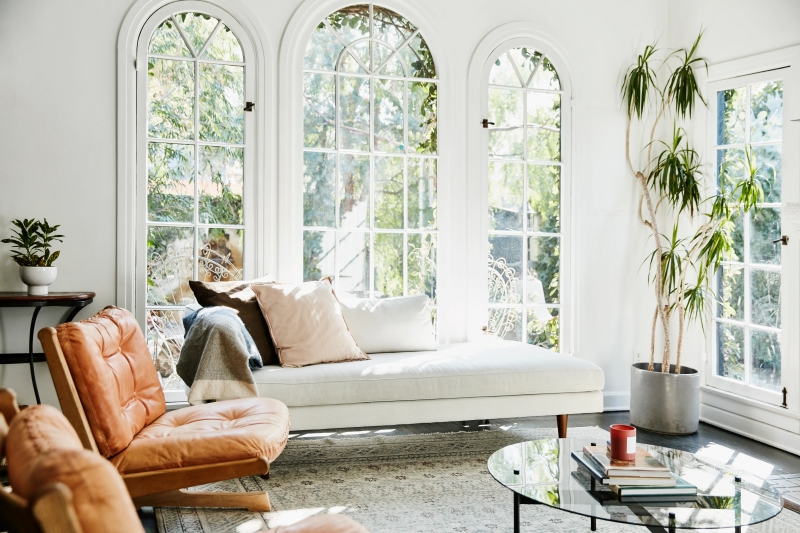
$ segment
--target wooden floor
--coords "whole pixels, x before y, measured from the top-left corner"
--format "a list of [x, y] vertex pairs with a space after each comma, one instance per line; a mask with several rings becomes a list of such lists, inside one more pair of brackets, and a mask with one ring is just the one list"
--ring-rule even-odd
[[[800, 473], [800, 457], [713, 426], [701, 423], [698, 431], [695, 435], [678, 437], [651, 433], [641, 430], [637, 431], [637, 442], [675, 448], [693, 453], [710, 445], [716, 445], [736, 451], [754, 460], [763, 462], [767, 468], [772, 465], [770, 475]], [[507, 430], [512, 427], [525, 428], [556, 427], [556, 416], [492, 420], [487, 424], [483, 421], [457, 422], [359, 428], [344, 428], [294, 432], [290, 433], [290, 439], [354, 438], [379, 434], [392, 435], [404, 435], [464, 431], [481, 431], [489, 429]], [[573, 415], [569, 416], [569, 427], [597, 426], [606, 429], [613, 423], [628, 423], [628, 412], [608, 412], [595, 414]], [[155, 519], [152, 509], [140, 509], [140, 516], [147, 533], [156, 533]]]

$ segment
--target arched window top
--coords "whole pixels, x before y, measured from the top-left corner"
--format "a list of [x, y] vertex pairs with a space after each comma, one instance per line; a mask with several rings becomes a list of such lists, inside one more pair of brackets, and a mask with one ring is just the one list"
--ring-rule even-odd
[[314, 31], [307, 46], [304, 65], [306, 69], [426, 79], [436, 79], [436, 68], [430, 49], [417, 28], [404, 17], [386, 8], [371, 4], [347, 6], [331, 14], [320, 22]]
[[148, 53], [154, 55], [161, 55], [199, 58], [204, 60], [242, 63], [244, 60], [242, 48], [237, 38], [227, 25], [216, 18], [203, 13], [187, 12], [180, 12], [166, 18], [154, 31], [150, 39]]
[[510, 87], [522, 87], [531, 89], [561, 91], [560, 81], [555, 68], [547, 57], [540, 52], [526, 47], [519, 47], [508, 50], [499, 56], [490, 72], [489, 81], [491, 85]]

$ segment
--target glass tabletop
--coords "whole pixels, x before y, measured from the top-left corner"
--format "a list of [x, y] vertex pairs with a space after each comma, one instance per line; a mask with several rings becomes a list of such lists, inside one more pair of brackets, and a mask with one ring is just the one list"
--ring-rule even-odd
[[694, 501], [682, 502], [660, 502], [629, 500], [622, 504], [608, 486], [596, 482], [596, 491], [591, 491], [591, 477], [571, 456], [572, 452], [582, 453], [583, 447], [598, 442], [597, 438], [571, 438], [567, 439], [543, 439], [511, 445], [497, 451], [488, 459], [488, 470], [497, 481], [511, 490], [538, 503], [566, 511], [603, 520], [638, 525], [681, 529], [730, 528], [752, 525], [775, 517], [782, 509], [783, 502], [779, 492], [767, 483], [751, 476], [735, 482], [735, 473], [726, 468], [710, 464], [687, 452], [657, 446], [641, 445], [673, 472], [698, 488], [698, 495]]

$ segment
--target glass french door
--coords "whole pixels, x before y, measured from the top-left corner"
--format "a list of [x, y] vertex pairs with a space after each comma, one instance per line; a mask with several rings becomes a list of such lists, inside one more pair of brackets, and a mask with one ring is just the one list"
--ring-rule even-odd
[[763, 201], [753, 210], [738, 217], [732, 231], [733, 253], [716, 274], [716, 301], [712, 331], [712, 354], [708, 376], [709, 385], [746, 397], [774, 404], [782, 403], [782, 354], [781, 345], [782, 321], [782, 151], [783, 131], [783, 77], [785, 70], [777, 70], [723, 81], [710, 84], [710, 104], [714, 119], [713, 144], [718, 187], [732, 187], [749, 172], [756, 172], [764, 192]]

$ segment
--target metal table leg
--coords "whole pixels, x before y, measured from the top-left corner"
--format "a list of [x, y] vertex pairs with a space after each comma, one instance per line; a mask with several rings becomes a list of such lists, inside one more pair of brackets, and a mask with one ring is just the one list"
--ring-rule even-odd
[[514, 491], [514, 533], [520, 533], [520, 495]]
[[35, 375], [33, 359], [33, 343], [36, 321], [41, 308], [42, 307], [35, 307], [34, 310], [31, 322], [29, 337], [29, 363], [32, 383], [36, 399], [37, 404], [41, 404], [38, 388]]

